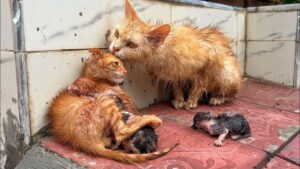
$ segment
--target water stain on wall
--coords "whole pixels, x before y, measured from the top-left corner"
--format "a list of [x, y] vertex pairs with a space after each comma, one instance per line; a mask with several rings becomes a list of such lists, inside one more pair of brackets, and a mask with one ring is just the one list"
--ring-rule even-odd
[[4, 167], [4, 168], [9, 169], [14, 168], [22, 157], [24, 148], [23, 146], [23, 142], [24, 138], [19, 121], [19, 119], [15, 116], [11, 110], [12, 109], [8, 109], [6, 112], [7, 117], [5, 118], [7, 119], [3, 119], [3, 130], [4, 140], [0, 140], [4, 145], [4, 149], [0, 153], [2, 155], [6, 155], [6, 163]]

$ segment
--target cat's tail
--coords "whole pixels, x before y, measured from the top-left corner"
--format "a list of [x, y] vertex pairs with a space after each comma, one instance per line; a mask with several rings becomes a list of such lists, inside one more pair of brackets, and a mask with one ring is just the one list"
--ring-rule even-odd
[[94, 154], [95, 155], [104, 157], [115, 160], [116, 161], [126, 163], [133, 164], [149, 160], [155, 159], [164, 155], [168, 153], [177, 146], [180, 144], [178, 143], [177, 143], [171, 147], [167, 148], [162, 151], [158, 151], [150, 153], [144, 154], [130, 154], [123, 152], [115, 150], [108, 149], [102, 146], [93, 146], [93, 148], [91, 148], [90, 153]]

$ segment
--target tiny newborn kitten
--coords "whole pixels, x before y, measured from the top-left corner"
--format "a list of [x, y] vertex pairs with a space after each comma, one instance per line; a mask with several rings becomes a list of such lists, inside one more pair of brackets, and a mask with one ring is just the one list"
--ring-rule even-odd
[[233, 139], [236, 140], [244, 138], [249, 137], [251, 136], [251, 132], [249, 124], [247, 120], [240, 114], [224, 113], [217, 116], [218, 117], [213, 117], [210, 112], [207, 113], [199, 112], [194, 116], [193, 122], [194, 120], [194, 122], [191, 128], [196, 129], [202, 129], [209, 133], [211, 135], [215, 136], [219, 136], [217, 140], [215, 140], [215, 145], [217, 146], [221, 146], [223, 145], [223, 141], [225, 137], [229, 136]]
[[[149, 153], [155, 151], [155, 150], [157, 146], [158, 137], [155, 133], [155, 129], [149, 126], [145, 126], [143, 127], [126, 140], [122, 142], [123, 147], [127, 152], [140, 153]], [[126, 123], [130, 121], [131, 121], [132, 116], [135, 116], [131, 113], [123, 111], [122, 114], [122, 120]]]
[[[122, 144], [123, 148], [129, 153], [131, 152], [136, 153], [149, 153], [155, 151], [157, 146], [158, 137], [155, 133], [155, 129], [150, 126], [144, 126], [135, 133], [129, 138], [123, 141]], [[134, 120], [136, 114], [131, 113], [127, 111], [126, 110], [123, 102], [121, 98], [115, 95], [112, 95], [112, 97], [115, 101], [115, 102], [121, 111], [122, 117], [122, 121], [127, 124]]]

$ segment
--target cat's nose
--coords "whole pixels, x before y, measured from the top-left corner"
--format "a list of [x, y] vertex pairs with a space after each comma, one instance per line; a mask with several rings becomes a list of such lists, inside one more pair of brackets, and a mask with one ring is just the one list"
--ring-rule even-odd
[[123, 72], [126, 76], [128, 74], [127, 70], [123, 70]]
[[120, 48], [118, 47], [113, 46], [113, 53], [120, 51]]

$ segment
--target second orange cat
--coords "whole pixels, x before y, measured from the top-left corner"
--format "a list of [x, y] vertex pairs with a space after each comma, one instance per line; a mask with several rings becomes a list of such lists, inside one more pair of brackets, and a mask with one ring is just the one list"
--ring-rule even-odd
[[[153, 25], [141, 21], [130, 3], [126, 0], [125, 3], [125, 19], [123, 27], [119, 29], [114, 29], [108, 37], [109, 46], [109, 50], [118, 57], [123, 60], [134, 60], [143, 64], [151, 76], [157, 80], [172, 84], [173, 88], [174, 98], [172, 102], [175, 108], [184, 108], [188, 109], [197, 107], [198, 102], [205, 93], [211, 96], [209, 103], [213, 105], [220, 105], [233, 99], [238, 92], [241, 84], [241, 73], [239, 65], [235, 56], [230, 46], [231, 40], [226, 37], [216, 28], [212, 27], [198, 28], [190, 26], [183, 26], [177, 27], [169, 24], [157, 25]], [[183, 89], [187, 84], [191, 84], [188, 97], [185, 101]]]

